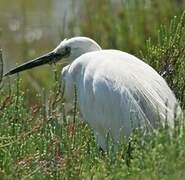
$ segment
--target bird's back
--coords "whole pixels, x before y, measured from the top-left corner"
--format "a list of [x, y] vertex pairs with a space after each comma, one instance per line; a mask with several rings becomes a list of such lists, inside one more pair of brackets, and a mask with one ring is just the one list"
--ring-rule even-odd
[[87, 53], [81, 56], [70, 65], [69, 71], [77, 87], [77, 93], [79, 97], [79, 103], [81, 112], [84, 117], [91, 125], [95, 129], [104, 133], [108, 129], [112, 128], [111, 133], [115, 137], [120, 128], [124, 130], [127, 137], [133, 129], [139, 126], [146, 126], [150, 128], [156, 127], [159, 119], [162, 121], [167, 118], [170, 126], [173, 126], [173, 122], [176, 106], [177, 108], [177, 100], [165, 81], [154, 69], [134, 56], [117, 50], [103, 50], [99, 51]]

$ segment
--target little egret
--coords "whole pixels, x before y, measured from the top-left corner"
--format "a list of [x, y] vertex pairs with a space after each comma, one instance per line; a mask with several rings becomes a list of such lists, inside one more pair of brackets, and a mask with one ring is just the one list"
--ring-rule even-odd
[[73, 37], [73, 38], [63, 40], [54, 50], [47, 54], [23, 64], [7, 72], [4, 76], [10, 75], [28, 69], [48, 63], [54, 63], [62, 59], [69, 64], [62, 70], [62, 77], [64, 84], [64, 97], [68, 103], [73, 103], [74, 87], [76, 87], [79, 109], [83, 117], [94, 131], [97, 143], [103, 150], [107, 150], [107, 135], [109, 134], [116, 145], [119, 141], [121, 136], [123, 135], [128, 139], [133, 129], [138, 128], [153, 130], [157, 128], [159, 124], [159, 119], [163, 126], [166, 120], [170, 128], [173, 128], [175, 115], [181, 111], [175, 96], [163, 78], [150, 66], [133, 55], [117, 50], [104, 50], [92, 39], [85, 37]]

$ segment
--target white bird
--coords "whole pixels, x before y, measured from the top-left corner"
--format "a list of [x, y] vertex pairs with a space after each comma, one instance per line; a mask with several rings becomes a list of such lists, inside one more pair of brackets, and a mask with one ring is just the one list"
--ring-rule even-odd
[[76, 86], [79, 109], [84, 119], [90, 126], [93, 130], [96, 138], [97, 143], [103, 150], [107, 150], [107, 134], [111, 136], [113, 141], [116, 146], [120, 139], [124, 135], [128, 139], [133, 130], [133, 129], [140, 128], [147, 130], [152, 130], [157, 128], [160, 121], [164, 126], [166, 119], [170, 128], [173, 128], [174, 122], [175, 114], [179, 114], [181, 110], [175, 97], [175, 96], [163, 78], [150, 66], [133, 55], [117, 50], [104, 50], [92, 39], [85, 37], [76, 37], [62, 41], [54, 50], [47, 54], [31, 61], [11, 70], [4, 75], [9, 75], [47, 63], [56, 62], [65, 57], [65, 62], [67, 61], [69, 65], [64, 68], [62, 72], [62, 77], [64, 84], [64, 97], [68, 103], [73, 102], [74, 88]]

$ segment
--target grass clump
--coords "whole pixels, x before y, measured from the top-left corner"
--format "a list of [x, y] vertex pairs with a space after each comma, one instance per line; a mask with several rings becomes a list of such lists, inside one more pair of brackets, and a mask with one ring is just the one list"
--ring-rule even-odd
[[163, 24], [158, 32], [158, 39], [156, 43], [152, 43], [152, 41], [150, 38], [147, 42], [146, 50], [144, 54], [143, 55], [143, 59], [157, 70], [167, 81], [170, 87], [172, 88], [176, 95], [179, 99], [183, 107], [184, 107], [185, 98], [185, 78], [184, 74], [185, 64], [185, 10], [181, 17], [177, 17], [175, 16], [171, 22], [169, 27], [168, 28]]
[[[75, 125], [71, 116], [62, 117], [63, 107], [61, 102], [53, 108], [50, 106], [48, 111], [45, 106], [34, 106], [29, 109], [26, 107], [23, 92], [19, 91], [19, 97], [16, 96], [14, 90], [11, 95], [1, 97], [0, 130], [0, 175], [6, 179], [40, 179], [44, 178], [48, 179], [52, 178], [65, 179], [90, 179], [94, 178], [99, 179], [118, 179], [122, 178], [131, 179], [170, 179], [185, 177], [184, 169], [185, 163], [184, 157], [185, 155], [185, 134], [183, 128], [181, 133], [177, 132], [171, 137], [163, 127], [156, 134], [145, 136], [139, 131], [134, 132], [131, 139], [131, 145], [129, 149], [127, 144], [123, 143], [119, 152], [115, 154], [111, 151], [102, 155], [97, 146], [92, 132], [86, 124], [82, 121], [77, 112]], [[52, 104], [54, 100], [52, 93], [49, 98]], [[50, 112], [49, 115], [46, 111]]]

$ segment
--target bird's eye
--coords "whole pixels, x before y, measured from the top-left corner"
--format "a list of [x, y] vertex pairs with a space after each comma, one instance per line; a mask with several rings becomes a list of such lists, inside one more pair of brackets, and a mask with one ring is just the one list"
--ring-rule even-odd
[[71, 49], [70, 47], [66, 46], [65, 48], [65, 52], [68, 53], [70, 53]]

